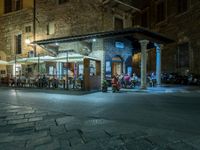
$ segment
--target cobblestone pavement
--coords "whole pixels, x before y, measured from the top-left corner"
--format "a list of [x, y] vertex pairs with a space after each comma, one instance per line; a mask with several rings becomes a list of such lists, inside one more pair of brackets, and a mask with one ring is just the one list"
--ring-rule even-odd
[[200, 134], [179, 133], [172, 130], [164, 130], [144, 127], [126, 123], [121, 123], [113, 120], [109, 120], [102, 118], [88, 117], [84, 118], [80, 118], [63, 113], [54, 112], [39, 110], [31, 107], [23, 106], [19, 106], [1, 103], [0, 106], [0, 150], [21, 150], [25, 149], [44, 150], [196, 150], [200, 149]]

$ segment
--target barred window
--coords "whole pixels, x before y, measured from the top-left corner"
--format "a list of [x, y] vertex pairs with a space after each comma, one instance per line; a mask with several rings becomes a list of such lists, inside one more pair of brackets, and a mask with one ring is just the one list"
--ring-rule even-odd
[[22, 35], [20, 34], [18, 35], [16, 35], [15, 38], [15, 46], [16, 54], [21, 54], [22, 52]]

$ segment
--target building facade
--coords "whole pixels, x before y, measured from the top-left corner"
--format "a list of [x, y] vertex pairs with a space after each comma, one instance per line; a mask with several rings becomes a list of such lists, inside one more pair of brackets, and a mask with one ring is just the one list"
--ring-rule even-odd
[[[150, 29], [157, 32], [162, 33], [174, 39], [175, 43], [165, 46], [162, 52], [162, 72], [176, 72], [180, 74], [184, 74], [189, 71], [190, 73], [200, 74], [200, 60], [198, 59], [200, 56], [200, 42], [198, 37], [200, 37], [200, 31], [198, 30], [200, 22], [199, 21], [200, 15], [199, 10], [200, 12], [200, 2], [197, 0], [153, 0], [146, 3], [143, 7], [141, 12], [137, 14], [137, 12], [133, 14], [133, 25], [139, 25]], [[154, 66], [149, 66], [149, 68], [153, 68], [155, 65], [155, 63], [151, 63], [151, 58], [149, 58], [148, 63], [149, 65], [150, 63]], [[150, 52], [150, 56], [153, 58], [152, 52]]]
[[[1, 0], [0, 3], [0, 33], [1, 31], [0, 40], [0, 55], [1, 59], [6, 61], [12, 60], [15, 58], [15, 54], [17, 54], [17, 57], [27, 57], [31, 49], [30, 48], [25, 42], [28, 38], [32, 39], [33, 37], [33, 4], [32, 6], [33, 1], [32, 0], [28, 1], [19, 0], [15, 1], [9, 0]], [[1, 72], [5, 72], [1, 75], [5, 76], [7, 72], [13, 72], [13, 68], [10, 66], [3, 66], [5, 67], [1, 67]]]
[[[6, 60], [13, 60], [16, 53], [18, 57], [28, 57], [32, 55], [45, 54], [46, 50], [38, 46], [36, 47], [30, 44], [35, 39], [36, 41], [41, 40], [61, 37], [66, 36], [72, 36], [106, 31], [119, 30], [137, 26], [141, 26], [151, 30], [162, 33], [173, 38], [176, 42], [172, 44], [166, 45], [162, 51], [162, 72], [177, 72], [182, 74], [186, 71], [189, 71], [193, 73], [200, 74], [200, 63], [198, 58], [200, 55], [200, 42], [199, 40], [200, 32], [198, 32], [199, 23], [198, 19], [200, 14], [199, 12], [200, 6], [198, 0], [157, 0], [138, 2], [129, 1], [95, 0], [97, 1], [85, 0], [35, 0], [35, 8], [34, 5], [34, 1], [16, 0], [18, 1], [6, 0], [1, 0], [0, 15], [0, 32], [1, 30], [0, 41], [1, 53], [5, 56]], [[102, 71], [107, 75], [111, 75], [117, 73], [128, 73], [130, 70], [130, 66], [134, 66], [131, 72], [136, 71], [141, 67], [140, 60], [140, 53], [131, 40], [124, 38], [114, 38], [112, 39], [97, 39], [95, 42], [91, 41], [82, 41], [68, 44], [63, 47], [52, 47], [60, 51], [69, 49], [73, 49], [77, 52], [84, 53], [85, 50], [89, 51], [89, 56], [100, 58], [102, 62]], [[147, 68], [149, 72], [155, 71], [155, 55], [156, 49], [154, 48], [148, 51], [148, 64]], [[112, 69], [105, 70], [109, 65]]]

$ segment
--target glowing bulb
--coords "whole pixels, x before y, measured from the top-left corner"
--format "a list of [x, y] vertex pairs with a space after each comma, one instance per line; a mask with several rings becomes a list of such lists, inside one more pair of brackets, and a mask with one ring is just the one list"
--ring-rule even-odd
[[30, 39], [26, 39], [25, 42], [26, 44], [30, 44], [31, 43]]

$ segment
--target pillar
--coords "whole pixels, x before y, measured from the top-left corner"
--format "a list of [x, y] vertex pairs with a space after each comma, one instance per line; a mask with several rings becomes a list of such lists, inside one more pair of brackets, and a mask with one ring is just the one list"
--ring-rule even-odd
[[141, 89], [146, 89], [147, 85], [147, 80], [146, 82], [147, 74], [147, 44], [150, 42], [147, 40], [140, 40], [139, 42], [141, 46]]
[[56, 64], [57, 78], [60, 79], [61, 79], [62, 71], [62, 63], [58, 62]]
[[161, 52], [163, 45], [157, 44], [156, 43], [154, 44], [156, 48], [156, 81], [158, 86], [162, 85], [161, 84]]
[[106, 56], [104, 48], [104, 43], [103, 39], [96, 39], [92, 44], [92, 54], [91, 52], [89, 56], [97, 58], [100, 60], [101, 60], [101, 83], [103, 82], [105, 75], [105, 54]]

